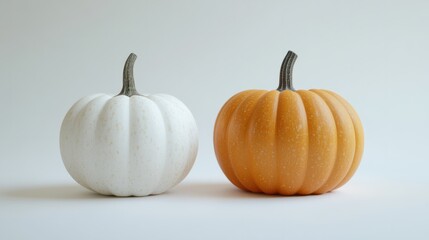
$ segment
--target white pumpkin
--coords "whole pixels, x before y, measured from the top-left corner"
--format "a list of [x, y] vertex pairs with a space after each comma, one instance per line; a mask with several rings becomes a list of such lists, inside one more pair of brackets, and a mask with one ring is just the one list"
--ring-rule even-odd
[[131, 54], [127, 59], [124, 69], [124, 85], [120, 94], [116, 96], [97, 94], [85, 97], [80, 100], [69, 110], [62, 123], [60, 135], [60, 146], [63, 162], [70, 175], [81, 185], [96, 192], [107, 195], [126, 196], [143, 196], [162, 193], [174, 186], [184, 179], [189, 172], [196, 158], [198, 145], [197, 126], [192, 114], [184, 104], [174, 97], [166, 94], [140, 95], [135, 89], [133, 75], [133, 65], [136, 58], [136, 54]]

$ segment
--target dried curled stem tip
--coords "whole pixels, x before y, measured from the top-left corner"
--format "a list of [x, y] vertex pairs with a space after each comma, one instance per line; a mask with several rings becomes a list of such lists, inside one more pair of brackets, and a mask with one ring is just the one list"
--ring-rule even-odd
[[130, 97], [133, 95], [140, 95], [137, 91], [135, 87], [134, 77], [133, 74], [133, 70], [134, 64], [137, 58], [137, 54], [131, 53], [127, 59], [124, 67], [123, 74], [123, 87], [121, 91], [118, 95], [125, 95]]
[[292, 82], [292, 77], [293, 67], [295, 62], [297, 58], [297, 56], [294, 52], [290, 51], [289, 50], [283, 61], [281, 68], [279, 81], [279, 85], [277, 89], [279, 91], [290, 90], [294, 91], [293, 85]]

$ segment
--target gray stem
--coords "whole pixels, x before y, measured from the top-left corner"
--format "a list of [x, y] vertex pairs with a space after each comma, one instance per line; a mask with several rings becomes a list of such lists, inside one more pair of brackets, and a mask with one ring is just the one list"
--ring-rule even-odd
[[133, 95], [140, 95], [137, 91], [135, 87], [134, 77], [133, 74], [133, 69], [134, 63], [137, 57], [138, 56], [133, 53], [131, 53], [127, 59], [124, 67], [123, 74], [123, 87], [121, 91], [118, 95], [125, 95], [129, 97]]
[[279, 81], [279, 85], [277, 89], [279, 91], [290, 90], [294, 91], [295, 89], [293, 88], [292, 79], [292, 73], [294, 64], [297, 58], [297, 56], [294, 52], [290, 51], [289, 50], [283, 61], [281, 68]]

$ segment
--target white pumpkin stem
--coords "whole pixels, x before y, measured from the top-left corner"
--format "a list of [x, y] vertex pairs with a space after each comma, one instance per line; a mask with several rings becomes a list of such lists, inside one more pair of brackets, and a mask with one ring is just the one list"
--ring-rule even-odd
[[293, 66], [297, 58], [297, 56], [294, 52], [290, 51], [289, 50], [283, 61], [281, 68], [279, 81], [279, 85], [277, 89], [279, 91], [290, 90], [294, 91], [295, 89], [293, 88], [292, 79]]
[[137, 57], [137, 55], [133, 53], [131, 53], [127, 59], [124, 67], [123, 74], [123, 87], [121, 91], [118, 95], [125, 95], [129, 97], [133, 95], [140, 95], [137, 91], [135, 87], [133, 72], [134, 63]]

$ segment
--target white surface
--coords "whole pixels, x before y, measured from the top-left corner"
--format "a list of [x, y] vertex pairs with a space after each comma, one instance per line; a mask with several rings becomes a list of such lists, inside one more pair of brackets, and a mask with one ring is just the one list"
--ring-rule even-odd
[[342, 189], [324, 195], [301, 197], [288, 197], [268, 196], [243, 192], [237, 189], [220, 176], [200, 178], [190, 177], [177, 187], [161, 195], [138, 198], [119, 198], [102, 196], [91, 192], [64, 177], [46, 177], [37, 181], [26, 180], [19, 184], [10, 184], [7, 188], [3, 187], [0, 207], [1, 215], [1, 224], [0, 239], [234, 239], [362, 239], [426, 239], [429, 232], [427, 225], [429, 218], [427, 185], [396, 180], [358, 176]]
[[[355, 238], [426, 239], [428, 234], [429, 178], [427, 172], [429, 165], [427, 150], [429, 131], [428, 90], [429, 23], [428, 1], [235, 1], [90, 1], [0, 1], [0, 239], [107, 239], [201, 238], [251, 238], [300, 236], [304, 238], [329, 236], [333, 239]], [[365, 151], [361, 165], [351, 182], [335, 193], [320, 196], [284, 198], [247, 194], [235, 190], [223, 176], [215, 160], [212, 143], [213, 124], [220, 107], [235, 93], [250, 88], [275, 89], [282, 59], [289, 49], [299, 54], [294, 71], [294, 86], [299, 89], [322, 88], [337, 92], [351, 103], [359, 114], [365, 129]], [[186, 180], [167, 194], [145, 198], [105, 198], [90, 193], [72, 180], [62, 164], [59, 149], [60, 124], [68, 109], [81, 97], [98, 92], [117, 94], [121, 90], [123, 62], [131, 51], [140, 56], [134, 67], [137, 91], [149, 93], [168, 93], [183, 101], [195, 116], [200, 132], [200, 147], [195, 166]]]
[[124, 96], [114, 96], [103, 94], [95, 94], [80, 99], [67, 113], [61, 127], [60, 140], [61, 155], [66, 168], [70, 174], [78, 183], [87, 188], [106, 195], [127, 196], [143, 196], [162, 193], [181, 182], [188, 174], [192, 167], [196, 158], [198, 146], [198, 132], [196, 123], [189, 109], [179, 100], [172, 96], [164, 94]]

